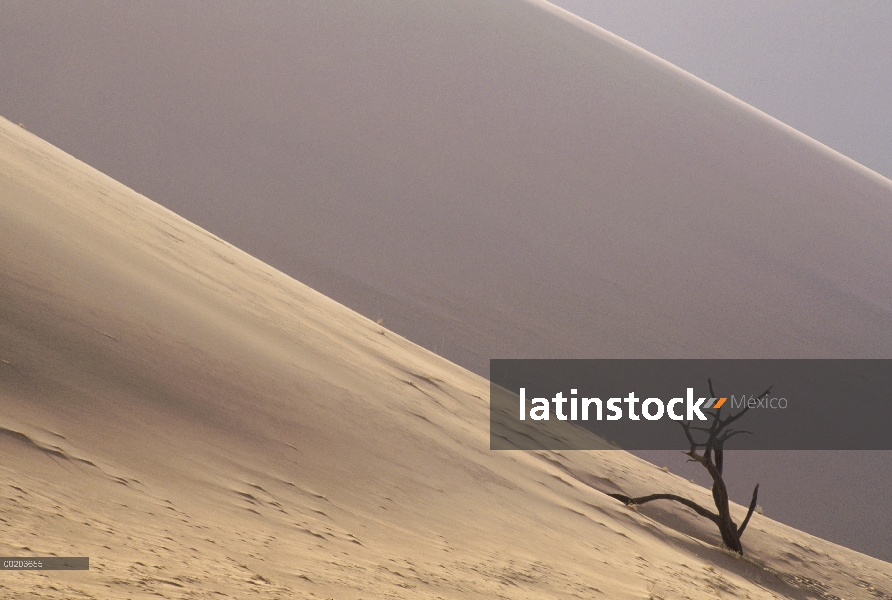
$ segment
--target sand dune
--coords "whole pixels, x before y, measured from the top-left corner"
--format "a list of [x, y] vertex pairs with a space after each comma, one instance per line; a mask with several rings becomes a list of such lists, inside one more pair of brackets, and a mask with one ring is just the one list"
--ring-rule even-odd
[[[889, 357], [892, 353], [892, 244], [892, 183], [850, 160], [634, 46], [545, 2], [520, 0], [390, 1], [310, 0], [298, 3], [165, 3], [64, 5], [29, 2], [11, 6], [0, 21], [2, 109], [50, 141], [268, 263], [429, 349], [485, 377], [491, 357]], [[852, 457], [766, 456], [732, 469], [745, 494], [760, 479], [768, 511], [891, 559], [886, 532], [892, 525], [887, 488], [888, 454]], [[848, 494], [863, 498], [863, 508], [852, 509]]]
[[250, 597], [361, 598], [385, 597], [822, 598], [892, 598], [892, 566], [756, 516], [744, 539], [751, 558], [738, 559], [716, 548], [717, 535], [685, 511], [666, 506], [636, 513], [609, 498], [602, 491], [678, 490], [706, 502], [706, 490], [620, 451], [576, 453], [488, 451], [487, 382], [316, 292], [134, 192], [5, 120], [0, 121], [0, 447], [4, 455], [0, 553], [7, 555], [90, 555], [90, 572], [3, 573], [0, 594], [12, 598]]

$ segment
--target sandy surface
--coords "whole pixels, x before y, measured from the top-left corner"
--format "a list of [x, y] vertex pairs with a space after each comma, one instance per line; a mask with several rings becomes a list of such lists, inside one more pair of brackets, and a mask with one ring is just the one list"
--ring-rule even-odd
[[717, 535], [687, 511], [667, 505], [634, 512], [606, 496], [603, 491], [677, 491], [708, 503], [706, 490], [623, 452], [489, 452], [486, 381], [411, 343], [255, 259], [3, 119], [0, 123], [0, 463], [0, 555], [90, 555], [90, 572], [2, 573], [0, 596], [20, 598], [261, 597], [278, 598], [542, 598], [892, 598], [892, 566], [755, 515], [744, 539], [750, 558], [738, 559], [716, 548]]
[[[66, 3], [30, 1], [6, 3], [0, 30], [0, 113], [265, 262], [473, 372], [486, 376], [490, 357], [785, 358], [892, 357], [892, 182], [607, 32], [539, 0], [235, 2]], [[753, 481], [760, 481], [767, 514], [892, 560], [891, 453], [765, 454], [729, 467], [732, 497], [747, 500]]]

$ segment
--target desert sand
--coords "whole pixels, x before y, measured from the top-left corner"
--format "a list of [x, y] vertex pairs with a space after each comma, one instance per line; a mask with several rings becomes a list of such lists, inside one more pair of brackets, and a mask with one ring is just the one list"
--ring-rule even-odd
[[[33, 1], [9, 4], [0, 20], [0, 111], [52, 143], [289, 275], [475, 373], [486, 376], [490, 357], [658, 358], [801, 358], [892, 357], [892, 182], [605, 30], [539, 0], [244, 2], [44, 3]], [[768, 514], [892, 561], [887, 532], [892, 530], [889, 453], [806, 454], [743, 458], [729, 470], [733, 496], [745, 501], [757, 480]]]
[[4, 119], [0, 129], [0, 442], [3, 459], [0, 486], [0, 555], [90, 556], [90, 572], [2, 572], [0, 594], [3, 598], [546, 598], [892, 598], [892, 566], [755, 515], [744, 538], [747, 559], [719, 550], [717, 534], [684, 508], [654, 505], [637, 512], [611, 499], [604, 492], [674, 491], [707, 504], [707, 490], [621, 451], [565, 452], [488, 451], [488, 384], [484, 379], [412, 343], [252, 257]]

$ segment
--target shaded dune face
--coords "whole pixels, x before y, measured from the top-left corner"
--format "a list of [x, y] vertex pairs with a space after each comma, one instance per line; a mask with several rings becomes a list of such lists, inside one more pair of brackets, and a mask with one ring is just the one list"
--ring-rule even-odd
[[9, 573], [0, 586], [11, 597], [69, 598], [74, 596], [190, 598], [197, 593], [228, 597], [508, 597], [593, 595], [614, 598], [666, 597], [805, 598], [817, 592], [850, 598], [868, 589], [881, 599], [892, 587], [891, 566], [756, 515], [747, 530], [746, 561], [719, 550], [717, 534], [685, 509], [665, 505], [634, 512], [605, 495], [619, 491], [635, 495], [658, 488], [709, 503], [709, 491], [619, 450], [581, 453], [488, 451], [487, 382], [295, 281], [9, 123], [0, 120], [0, 282], [0, 400], [0, 448], [3, 454], [2, 555], [90, 555], [90, 572]]
[[[94, 99], [90, 71], [66, 80], [84, 111], [69, 126], [109, 148], [127, 147], [99, 166], [260, 257], [396, 328], [384, 329], [6, 121], [0, 121], [0, 426], [4, 554], [90, 555], [94, 569], [87, 574], [12, 574], [0, 587], [9, 596], [187, 597], [194, 592], [235, 597], [493, 597], [559, 596], [736, 598], [892, 597], [890, 566], [755, 515], [743, 541], [751, 562], [718, 551], [716, 534], [683, 509], [662, 505], [631, 512], [603, 493], [674, 492], [709, 504], [708, 491], [622, 452], [488, 452], [487, 385], [482, 378], [408, 341], [401, 333], [484, 375], [489, 356], [888, 356], [890, 183], [614, 37], [541, 3], [495, 2], [452, 3], [309, 3], [186, 12], [158, 45], [166, 11], [146, 6], [135, 31], [123, 8], [108, 6], [102, 20], [117, 34], [96, 40], [90, 59], [110, 61], [109, 47], [149, 68], [122, 73], [117, 84], [134, 109]], [[243, 47], [232, 43], [243, 27], [263, 27], [268, 34]], [[184, 64], [177, 87], [162, 78], [164, 64]], [[90, 29], [87, 13], [71, 19], [74, 33]]]
[[[546, 3], [491, 0], [481, 2], [423, 3], [316, 2], [181, 8], [174, 16], [165, 6], [103, 7], [98, 15], [71, 8], [69, 33], [58, 33], [61, 52], [46, 54], [27, 34], [47, 17], [33, 14], [5, 33], [44, 77], [39, 85], [17, 70], [8, 77], [40, 99], [33, 118], [55, 124], [53, 140], [105, 171], [282, 270], [481, 375], [493, 356], [668, 357], [872, 357], [889, 356], [890, 290], [889, 207], [892, 191], [889, 182], [624, 41]], [[61, 56], [93, 67], [73, 73]], [[77, 110], [54, 104], [64, 96]], [[106, 35], [89, 34], [102, 21]], [[26, 111], [24, 94], [15, 109]]]

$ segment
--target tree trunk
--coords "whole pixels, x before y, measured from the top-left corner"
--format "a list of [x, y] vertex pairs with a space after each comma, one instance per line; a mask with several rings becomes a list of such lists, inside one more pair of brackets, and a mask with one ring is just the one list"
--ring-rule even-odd
[[743, 550], [737, 528], [730, 514], [730, 509], [729, 500], [726, 487], [722, 479], [715, 480], [712, 487], [712, 491], [719, 517], [718, 526], [724, 543], [727, 548], [742, 555]]

